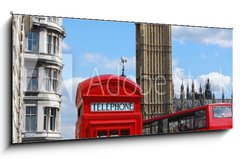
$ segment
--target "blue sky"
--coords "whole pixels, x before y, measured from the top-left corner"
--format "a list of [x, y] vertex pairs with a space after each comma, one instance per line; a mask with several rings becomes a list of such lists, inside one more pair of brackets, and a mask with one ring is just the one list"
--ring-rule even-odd
[[192, 76], [196, 76], [200, 74], [204, 74], [213, 71], [219, 71], [220, 68], [222, 72], [222, 73], [229, 76], [232, 76], [232, 49], [230, 48], [221, 48], [215, 45], [211, 45], [205, 46], [197, 44], [199, 43], [188, 41], [184, 44], [180, 44], [180, 43], [175, 41], [174, 40], [172, 49], [173, 55], [173, 59], [178, 60], [179, 67], [187, 69], [185, 70], [187, 71], [191, 71]]
[[172, 26], [172, 46], [173, 68], [173, 75], [175, 94], [179, 95], [180, 87], [183, 79], [186, 90], [187, 83], [191, 84], [193, 79], [197, 90], [201, 84], [202, 88], [209, 77], [212, 88], [216, 96], [216, 98], [220, 98], [223, 90], [227, 98], [231, 97], [232, 91], [232, 30], [230, 29], [204, 28], [200, 27]]
[[[62, 76], [63, 81], [62, 84], [62, 135], [64, 139], [73, 139], [74, 137], [76, 118], [75, 98], [76, 88], [79, 82], [93, 75], [104, 74], [121, 74], [120, 60], [121, 56], [127, 57], [126, 69], [125, 73], [134, 80], [136, 75], [135, 64], [136, 45], [135, 24], [133, 23], [103, 21], [72, 19], [63, 19], [63, 26], [66, 33], [66, 37], [63, 41], [62, 47], [63, 57], [62, 57], [64, 66]], [[220, 97], [223, 89], [227, 97], [231, 96], [232, 90], [231, 86], [232, 82], [232, 30], [207, 28], [174, 26], [172, 28], [172, 46], [173, 68], [173, 76], [175, 93], [178, 93], [183, 79], [185, 85], [193, 80], [197, 88], [201, 85], [204, 85], [206, 79], [209, 78], [215, 93], [216, 93], [216, 97]]]
[[[135, 57], [135, 25], [132, 23], [112, 22], [104, 21], [87, 20], [70, 19], [64, 19], [63, 24], [67, 35], [65, 39], [64, 38], [64, 43], [69, 46], [68, 50], [63, 50], [63, 53], [68, 53], [72, 54], [73, 58], [73, 72], [71, 76], [68, 72], [63, 71], [63, 79], [75, 77], [91, 77], [94, 68], [98, 68], [99, 74], [110, 73], [118, 73], [116, 69], [119, 65], [120, 60], [121, 56], [125, 56], [131, 59], [131, 58]], [[132, 69], [126, 69], [127, 74], [135, 75], [135, 69], [129, 66]], [[63, 64], [68, 65], [67, 61], [64, 61], [63, 57]], [[103, 65], [105, 65], [103, 69]]]

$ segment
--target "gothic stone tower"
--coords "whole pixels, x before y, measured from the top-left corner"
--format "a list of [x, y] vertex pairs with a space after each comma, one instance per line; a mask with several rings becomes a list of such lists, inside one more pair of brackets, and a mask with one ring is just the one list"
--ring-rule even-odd
[[162, 115], [167, 114], [172, 112], [173, 88], [172, 77], [172, 57], [171, 34], [171, 25], [149, 24], [141, 23], [136, 25], [136, 40], [137, 44], [136, 49], [136, 78], [137, 82], [141, 87], [143, 91], [144, 95], [142, 102], [142, 106], [143, 118], [147, 119]]

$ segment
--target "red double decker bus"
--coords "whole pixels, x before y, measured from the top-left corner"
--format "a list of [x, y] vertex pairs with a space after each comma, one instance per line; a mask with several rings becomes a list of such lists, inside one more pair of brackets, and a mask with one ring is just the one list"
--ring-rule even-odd
[[210, 104], [189, 109], [166, 115], [161, 116], [146, 120], [143, 121], [143, 134], [157, 134], [172, 133], [187, 132], [200, 131], [221, 130], [228, 129], [232, 128], [232, 104], [230, 103], [213, 103], [215, 104]]

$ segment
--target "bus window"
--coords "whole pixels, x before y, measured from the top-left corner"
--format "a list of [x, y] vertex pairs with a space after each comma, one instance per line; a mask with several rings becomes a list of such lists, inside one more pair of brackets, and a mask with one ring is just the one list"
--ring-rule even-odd
[[186, 117], [182, 119], [181, 120], [179, 129], [181, 130], [179, 131], [185, 131], [194, 129], [193, 128], [193, 116], [189, 116], [191, 117]]
[[213, 107], [213, 112], [214, 118], [228, 118], [232, 117], [232, 112], [231, 107]]
[[206, 127], [206, 111], [205, 110], [201, 110], [196, 112], [195, 113], [195, 118], [194, 127], [197, 128], [202, 128]]
[[169, 123], [169, 133], [174, 133], [179, 132], [179, 122], [177, 121], [172, 121], [170, 122]]
[[167, 119], [163, 119], [162, 122], [162, 133], [168, 133], [168, 119], [166, 118]]
[[159, 131], [159, 121], [156, 121], [152, 123], [151, 134], [157, 134]]

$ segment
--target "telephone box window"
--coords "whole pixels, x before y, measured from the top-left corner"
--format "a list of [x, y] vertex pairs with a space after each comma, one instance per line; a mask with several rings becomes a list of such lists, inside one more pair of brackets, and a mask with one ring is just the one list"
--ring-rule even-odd
[[102, 138], [103, 137], [107, 137], [107, 131], [98, 131], [97, 136], [97, 137]]
[[128, 129], [124, 129], [119, 132], [121, 132], [121, 136], [126, 136], [130, 135], [130, 130]]
[[119, 131], [117, 130], [110, 130], [110, 131], [109, 135], [110, 133], [110, 137], [115, 137], [119, 136]]

